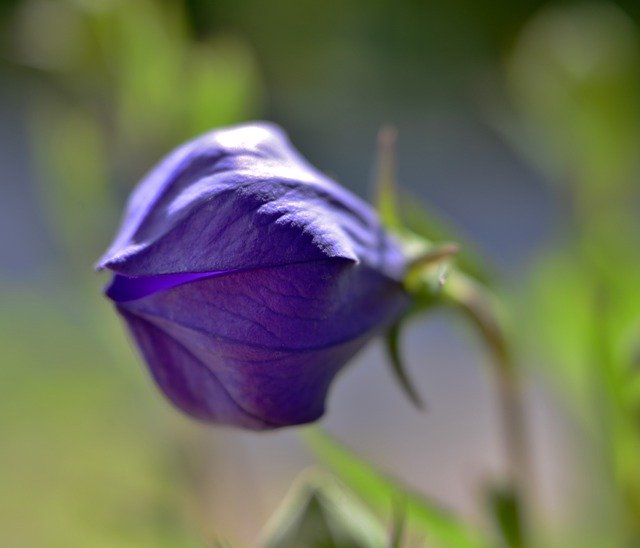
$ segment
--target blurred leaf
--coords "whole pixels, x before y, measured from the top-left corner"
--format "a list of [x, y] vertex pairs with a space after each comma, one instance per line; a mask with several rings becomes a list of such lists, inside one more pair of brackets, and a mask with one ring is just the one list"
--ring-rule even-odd
[[117, 2], [103, 24], [103, 38], [115, 81], [118, 130], [124, 138], [124, 145], [138, 147], [149, 144], [144, 140], [162, 144], [168, 136], [174, 134], [176, 126], [180, 127], [182, 101], [175, 98], [183, 96], [187, 84], [182, 73], [186, 50], [188, 46], [186, 22], [181, 3], [163, 4], [149, 0], [137, 0], [133, 2]]
[[106, 145], [102, 129], [89, 112], [42, 95], [31, 119], [42, 201], [42, 207], [46, 208], [52, 230], [60, 240], [69, 258], [76, 259], [83, 266], [92, 262], [95, 251], [104, 241], [107, 226], [115, 211], [109, 186]]
[[607, 298], [606, 326], [598, 325], [599, 317], [594, 310], [595, 288], [593, 284], [594, 270], [573, 252], [567, 249], [548, 252], [539, 258], [532, 274], [527, 299], [520, 304], [520, 321], [535, 325], [535, 329], [520, 332], [531, 349], [545, 357], [541, 364], [548, 364], [548, 378], [563, 390], [575, 407], [585, 412], [592, 408], [592, 399], [595, 379], [593, 369], [600, 361], [594, 362], [594, 336], [605, 337], [602, 343], [609, 347], [610, 359], [616, 362], [617, 375], [622, 375], [629, 368], [632, 351], [632, 342], [637, 335], [638, 321], [640, 306], [640, 285], [635, 274], [640, 266], [638, 258], [625, 251], [615, 252], [610, 247], [607, 259], [602, 258], [598, 269]]
[[409, 490], [398, 483], [374, 470], [372, 466], [342, 446], [325, 433], [316, 428], [307, 428], [300, 431], [301, 435], [314, 454], [367, 504], [387, 520], [393, 515], [394, 504], [402, 504], [405, 509], [407, 530], [423, 534], [432, 545], [443, 546], [451, 548], [484, 546], [480, 532], [465, 524], [438, 505]]
[[215, 548], [233, 548], [233, 544], [227, 540], [223, 538], [214, 538], [212, 542], [212, 547]]
[[397, 504], [393, 516], [391, 534], [389, 544], [389, 548], [402, 548], [406, 525], [406, 514], [404, 506], [405, 505]]
[[589, 370], [588, 366], [590, 353], [590, 321], [589, 290], [587, 281], [576, 265], [572, 264], [571, 259], [558, 253], [547, 255], [538, 262], [526, 301], [521, 304], [519, 322], [534, 325], [535, 329], [519, 331], [519, 335], [524, 338], [529, 347], [543, 356], [542, 366], [548, 365], [547, 373], [552, 382], [559, 383], [566, 394], [575, 403], [580, 402], [580, 407], [588, 406], [590, 390]]
[[307, 547], [327, 548], [338, 547], [371, 548], [387, 546], [387, 536], [383, 526], [340, 484], [328, 475], [313, 471], [305, 473], [298, 479], [283, 502], [265, 528], [260, 545], [269, 548], [288, 548]]
[[[260, 80], [251, 51], [241, 39], [221, 36], [197, 43], [190, 37], [182, 2], [166, 4], [150, 0], [127, 2], [104, 0], [70, 0], [63, 2], [48, 0], [28, 0], [16, 15], [17, 35], [34, 51], [17, 49], [24, 62], [49, 72], [40, 76], [45, 85], [36, 86], [32, 108], [31, 125], [42, 186], [43, 205], [50, 217], [50, 225], [68, 255], [82, 265], [92, 263], [96, 252], [106, 241], [116, 213], [112, 203], [116, 183], [124, 181], [127, 187], [167, 148], [186, 138], [215, 126], [238, 122], [255, 112], [261, 95]], [[59, 47], [48, 43], [55, 38], [62, 43]]]
[[633, 182], [633, 175], [638, 166], [637, 150], [640, 145], [640, 92], [638, 31], [634, 23], [620, 8], [609, 2], [592, 2], [579, 4], [552, 6], [543, 10], [525, 26], [518, 39], [507, 67], [509, 90], [516, 109], [532, 139], [530, 143], [534, 156], [556, 181], [575, 185], [577, 192], [587, 197], [591, 207], [603, 207], [608, 202], [623, 195]]
[[[236, 36], [216, 35], [196, 40], [191, 34], [183, 2], [164, 3], [151, 0], [138, 0], [134, 2], [78, 0], [72, 3], [84, 14], [85, 30], [95, 43], [91, 62], [71, 78], [61, 79], [64, 87], [71, 87], [76, 101], [80, 98], [101, 122], [101, 130], [109, 141], [111, 154], [119, 171], [129, 170], [137, 176], [162, 153], [179, 142], [217, 126], [235, 123], [256, 115], [262, 94], [261, 79], [251, 51], [246, 42]], [[126, 171], [121, 174], [127, 183], [129, 175]]]
[[[519, 321], [533, 327], [525, 332], [531, 349], [543, 357], [539, 362], [547, 380], [561, 396], [564, 405], [578, 421], [592, 458], [592, 472], [600, 483], [600, 498], [609, 497], [605, 519], [610, 520], [617, 535], [638, 534], [640, 521], [640, 432], [637, 422], [634, 375], [632, 363], [633, 339], [637, 340], [638, 319], [640, 307], [640, 290], [636, 273], [640, 267], [637, 254], [631, 253], [633, 236], [623, 235], [602, 248], [590, 238], [579, 250], [561, 248], [540, 257], [533, 272], [529, 298], [522, 304]], [[583, 500], [583, 504], [593, 506], [593, 511], [604, 513], [597, 500]]]
[[507, 546], [514, 548], [522, 548], [524, 545], [522, 540], [523, 536], [521, 519], [519, 505], [516, 495], [512, 489], [508, 488], [495, 487], [490, 490], [488, 504], [491, 515]]
[[189, 53], [183, 82], [184, 94], [186, 136], [191, 137], [216, 127], [232, 124], [252, 116], [257, 110], [261, 93], [261, 87], [256, 65], [250, 50], [243, 42], [236, 38], [222, 37], [204, 44], [195, 44]]
[[68, 73], [87, 61], [90, 40], [89, 33], [81, 13], [67, 2], [56, 0], [28, 0], [20, 2], [12, 19], [12, 32], [8, 34], [11, 39], [11, 56], [13, 61], [39, 70], [55, 73]]

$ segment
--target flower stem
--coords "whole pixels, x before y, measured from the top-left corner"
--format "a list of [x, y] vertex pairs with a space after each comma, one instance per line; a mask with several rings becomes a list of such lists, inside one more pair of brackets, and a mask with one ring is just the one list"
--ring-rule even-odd
[[521, 547], [526, 546], [524, 528], [524, 498], [532, 484], [528, 450], [523, 388], [520, 376], [499, 320], [498, 308], [492, 296], [485, 287], [460, 272], [454, 272], [443, 288], [443, 295], [450, 301], [462, 309], [478, 328], [492, 356], [492, 371], [495, 381], [499, 402], [508, 471], [508, 480], [518, 509], [519, 535], [511, 545]]

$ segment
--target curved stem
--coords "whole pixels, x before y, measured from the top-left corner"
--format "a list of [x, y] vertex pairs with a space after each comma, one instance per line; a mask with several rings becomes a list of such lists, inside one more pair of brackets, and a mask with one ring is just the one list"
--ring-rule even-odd
[[[522, 525], [524, 520], [522, 509], [525, 493], [531, 491], [527, 488], [532, 484], [530, 463], [529, 462], [524, 400], [522, 382], [498, 318], [497, 307], [486, 288], [459, 272], [454, 272], [443, 288], [443, 295], [462, 309], [478, 328], [492, 356], [492, 369], [498, 394], [508, 469], [508, 477], [520, 509], [519, 516]], [[524, 534], [522, 534], [517, 546], [525, 546]]]

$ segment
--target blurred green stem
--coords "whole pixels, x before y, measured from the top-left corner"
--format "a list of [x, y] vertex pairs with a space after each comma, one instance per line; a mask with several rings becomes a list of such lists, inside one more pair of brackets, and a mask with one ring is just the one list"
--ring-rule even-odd
[[522, 382], [498, 318], [498, 307], [485, 287], [460, 272], [453, 272], [442, 289], [444, 297], [463, 310], [480, 331], [492, 357], [492, 372], [495, 380], [499, 401], [508, 470], [509, 485], [513, 490], [517, 505], [518, 533], [517, 538], [511, 542], [512, 546], [520, 548], [526, 545], [524, 527], [524, 494], [530, 492], [528, 488], [533, 485], [529, 463], [526, 425]]

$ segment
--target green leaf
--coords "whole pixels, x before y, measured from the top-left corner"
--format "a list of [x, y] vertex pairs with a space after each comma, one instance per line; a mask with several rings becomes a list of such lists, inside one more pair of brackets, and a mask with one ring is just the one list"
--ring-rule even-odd
[[406, 527], [406, 512], [404, 506], [398, 504], [395, 509], [393, 519], [389, 544], [390, 548], [401, 548], [403, 544], [403, 540]]
[[[613, 3], [568, 3], [571, 5], [554, 5], [542, 10], [523, 27], [505, 66], [506, 88], [519, 122], [530, 143], [526, 150], [550, 176], [546, 179], [573, 186], [572, 192], [579, 192], [582, 204], [586, 200], [590, 206], [602, 210], [613, 206], [612, 212], [624, 206], [636, 181], [635, 173], [640, 134], [638, 122], [640, 83], [637, 67], [639, 61], [636, 26], [626, 13]], [[566, 33], [560, 29], [572, 29]]]
[[231, 542], [224, 538], [220, 537], [217, 537], [213, 539], [212, 544], [212, 548], [233, 548], [233, 544]]
[[302, 437], [315, 455], [364, 501], [374, 510], [388, 520], [393, 516], [394, 506], [402, 504], [405, 510], [407, 530], [415, 534], [424, 534], [432, 546], [444, 546], [448, 548], [466, 548], [484, 546], [480, 533], [461, 521], [439, 505], [408, 489], [399, 483], [375, 470], [372, 466], [317, 428], [307, 428], [299, 431]]
[[241, 39], [231, 36], [223, 36], [206, 42], [192, 45], [190, 49], [185, 67], [184, 105], [185, 113], [186, 135], [190, 137], [207, 131], [214, 127], [228, 125], [244, 119], [255, 117], [261, 93], [261, 85], [255, 61], [249, 47]]
[[296, 481], [283, 502], [270, 519], [262, 533], [259, 545], [268, 548], [323, 547], [347, 547], [380, 548], [388, 546], [388, 536], [383, 525], [336, 479], [321, 471], [312, 470], [302, 474]]
[[504, 540], [507, 546], [517, 548], [524, 546], [520, 505], [516, 493], [512, 490], [514, 489], [495, 487], [490, 489], [488, 505], [496, 525]]

